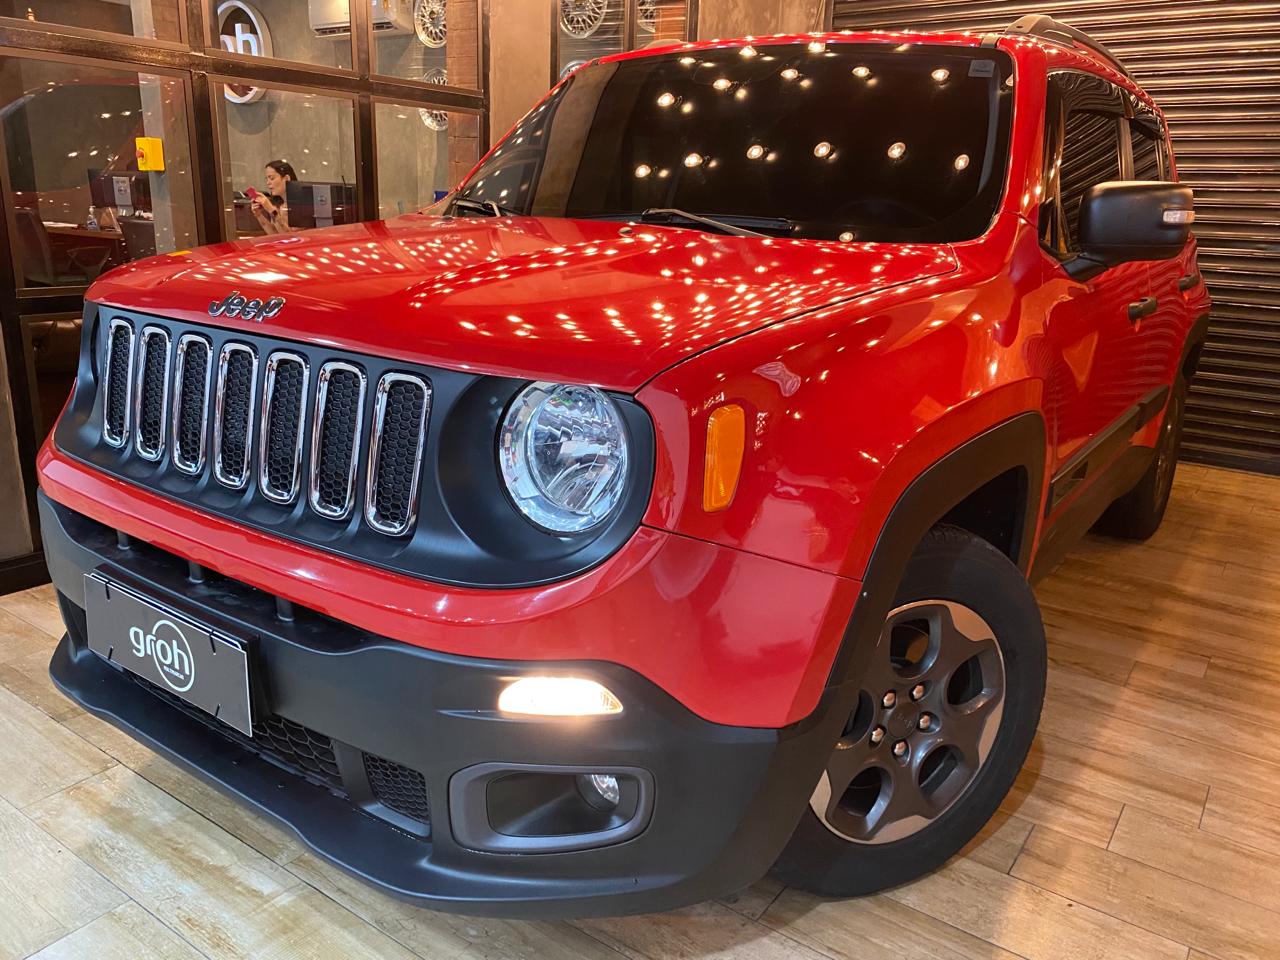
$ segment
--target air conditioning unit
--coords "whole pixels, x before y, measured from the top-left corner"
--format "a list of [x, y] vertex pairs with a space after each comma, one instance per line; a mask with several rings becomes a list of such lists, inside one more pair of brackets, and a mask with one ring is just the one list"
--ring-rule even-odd
[[[335, 39], [349, 37], [351, 32], [350, 15], [350, 0], [309, 0], [309, 14], [310, 26], [316, 35]], [[377, 33], [403, 33], [413, 30], [413, 0], [372, 0], [370, 11], [373, 30]]]

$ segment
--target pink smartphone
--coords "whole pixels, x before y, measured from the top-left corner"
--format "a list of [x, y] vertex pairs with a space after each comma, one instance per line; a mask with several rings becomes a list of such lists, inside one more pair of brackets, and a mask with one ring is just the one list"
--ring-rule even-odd
[[254, 187], [250, 186], [244, 190], [246, 196], [251, 200], [256, 199], [259, 194], [257, 190]]

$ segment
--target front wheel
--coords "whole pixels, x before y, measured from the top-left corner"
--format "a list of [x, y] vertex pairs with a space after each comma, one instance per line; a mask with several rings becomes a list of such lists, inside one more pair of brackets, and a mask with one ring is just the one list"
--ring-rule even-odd
[[786, 883], [825, 896], [860, 896], [909, 881], [938, 867], [966, 844], [992, 816], [1013, 784], [1032, 743], [1044, 695], [1046, 657], [1043, 624], [1032, 591], [1016, 566], [986, 541], [955, 527], [936, 527], [924, 538], [908, 565], [850, 715], [814, 791], [808, 808], [773, 870]]

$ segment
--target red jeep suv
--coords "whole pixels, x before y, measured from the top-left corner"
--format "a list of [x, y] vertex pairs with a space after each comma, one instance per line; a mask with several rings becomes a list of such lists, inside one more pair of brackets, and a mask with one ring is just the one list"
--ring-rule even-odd
[[114, 270], [87, 292], [77, 386], [39, 460], [44, 545], [68, 629], [50, 664], [54, 681], [75, 702], [296, 833], [320, 855], [387, 891], [437, 909], [512, 915], [581, 915], [658, 910], [733, 892], [774, 868], [787, 882], [829, 895], [856, 895], [903, 882], [941, 865], [984, 825], [1013, 783], [1036, 729], [1047, 666], [1042, 622], [1029, 583], [1089, 527], [1144, 538], [1161, 522], [1177, 459], [1184, 400], [1210, 308], [1190, 237], [1191, 191], [1178, 184], [1161, 111], [1105, 50], [1071, 28], [1033, 16], [998, 34], [835, 34], [686, 44], [597, 60], [567, 77], [478, 164], [438, 216], [419, 215], [187, 250]]

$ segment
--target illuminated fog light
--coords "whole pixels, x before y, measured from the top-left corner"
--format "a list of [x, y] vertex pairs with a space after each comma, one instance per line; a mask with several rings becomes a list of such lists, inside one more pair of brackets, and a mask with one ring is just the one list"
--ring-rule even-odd
[[852, 71], [852, 74], [859, 79], [865, 79], [869, 77], [871, 72], [869, 68], [863, 65], [855, 67]]
[[622, 705], [613, 693], [597, 682], [585, 678], [567, 677], [525, 677], [512, 682], [503, 690], [498, 699], [498, 710], [504, 713], [543, 716], [575, 717], [617, 714], [622, 712]]
[[704, 161], [704, 159], [699, 153], [690, 153], [685, 156], [683, 160], [684, 165], [689, 168], [694, 168], [701, 165]]
[[746, 154], [749, 159], [760, 159], [766, 152], [765, 148], [761, 145], [757, 144], [752, 144], [747, 150]]
[[902, 159], [906, 152], [906, 145], [901, 142], [896, 142], [888, 148], [887, 155], [894, 160]]
[[969, 166], [970, 160], [969, 156], [966, 154], [960, 154], [955, 158], [953, 166], [956, 171], [963, 171]]
[[722, 92], [728, 90], [732, 85], [732, 81], [727, 78], [722, 77], [715, 80], [712, 85], [714, 89]]
[[799, 76], [799, 71], [793, 67], [789, 67], [784, 69], [780, 72], [780, 76], [784, 79], [789, 81], [794, 80]]
[[931, 75], [933, 80], [938, 83], [944, 83], [949, 78], [950, 74], [949, 70], [945, 68], [939, 68], [932, 71]]
[[599, 809], [609, 810], [617, 806], [621, 799], [621, 791], [617, 778], [608, 774], [595, 773], [579, 776], [579, 788], [588, 802]]
[[831, 155], [833, 148], [829, 142], [824, 141], [817, 143], [813, 149], [814, 156], [818, 158], [825, 158]]
[[670, 92], [663, 92], [657, 99], [658, 105], [662, 107], [668, 107], [675, 103], [676, 99], [675, 95]]
[[646, 178], [651, 174], [652, 170], [651, 166], [647, 164], [641, 163], [635, 169], [634, 173], [637, 178]]

